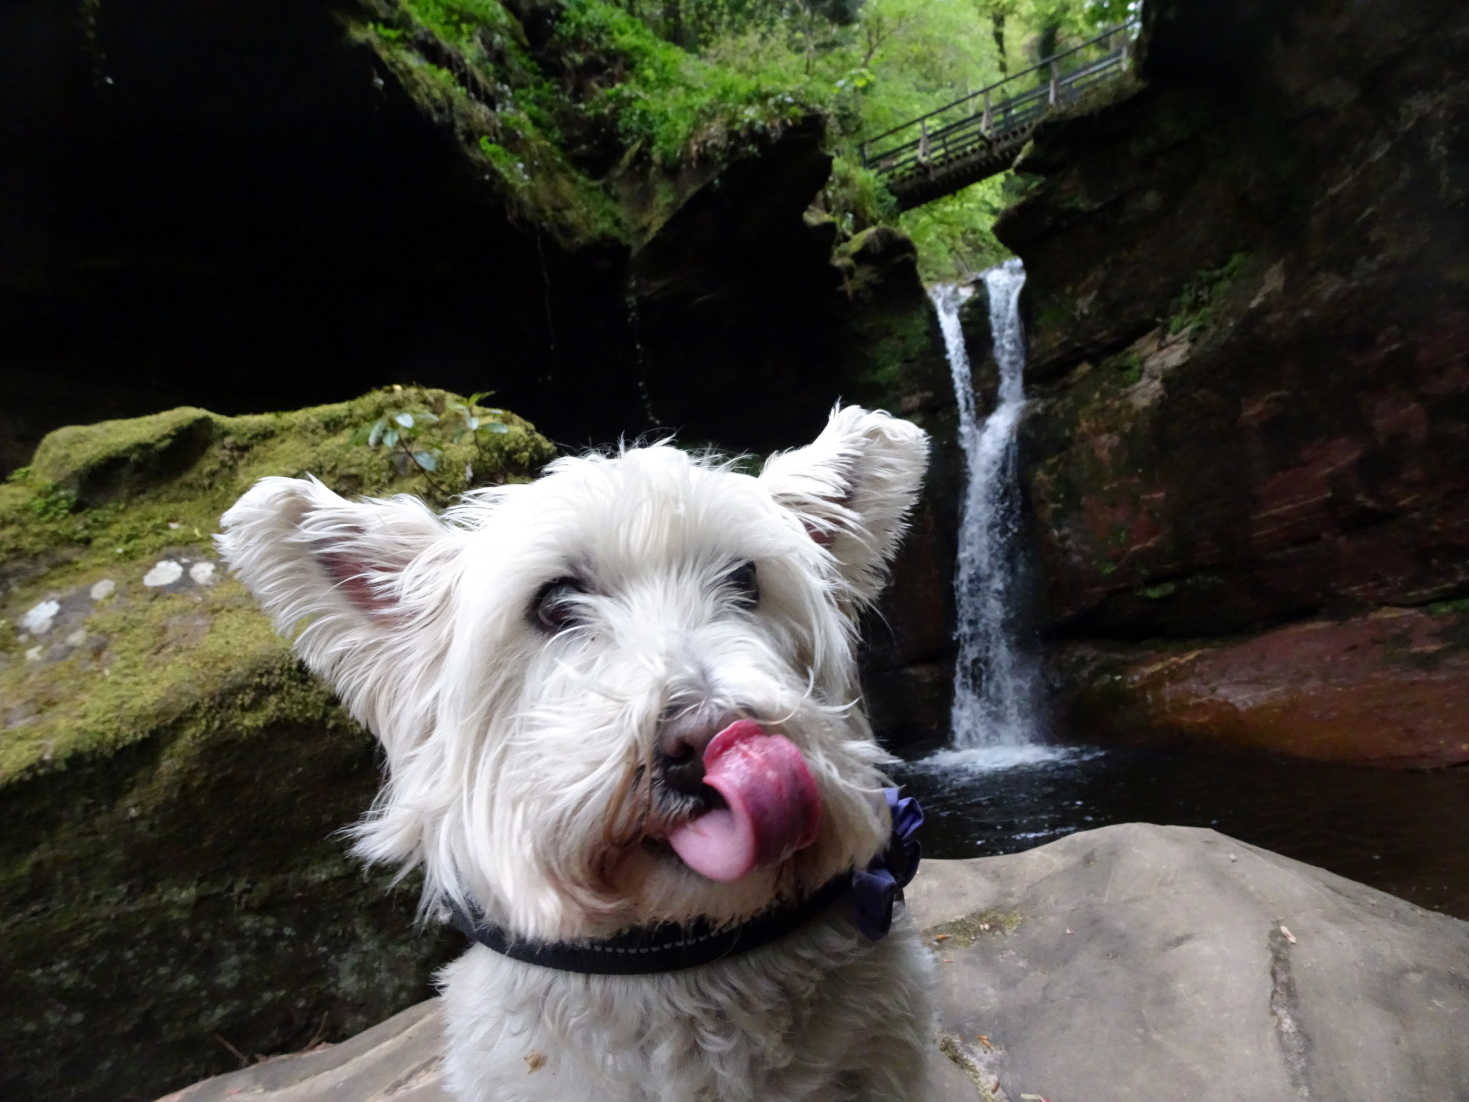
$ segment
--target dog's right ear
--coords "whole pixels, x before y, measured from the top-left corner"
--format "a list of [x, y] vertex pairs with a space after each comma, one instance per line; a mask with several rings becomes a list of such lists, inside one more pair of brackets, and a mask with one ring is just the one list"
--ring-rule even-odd
[[857, 605], [872, 603], [882, 589], [919, 492], [928, 459], [928, 436], [921, 428], [886, 413], [852, 406], [834, 408], [824, 431], [810, 445], [770, 457], [759, 477], [777, 503], [794, 512], [812, 538], [829, 550]]
[[349, 501], [328, 490], [317, 479], [263, 478], [223, 515], [216, 545], [223, 559], [273, 618], [279, 631], [288, 635], [301, 627], [293, 646], [309, 667], [334, 687], [357, 717], [376, 727], [371, 694], [383, 690], [382, 678], [393, 679], [393, 651], [425, 643], [420, 629], [444, 606], [429, 589], [442, 582], [442, 574], [425, 568], [424, 560], [450, 551], [454, 532], [414, 497]]

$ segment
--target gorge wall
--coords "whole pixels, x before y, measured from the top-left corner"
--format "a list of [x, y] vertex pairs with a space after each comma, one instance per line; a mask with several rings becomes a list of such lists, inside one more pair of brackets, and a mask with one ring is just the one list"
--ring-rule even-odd
[[1041, 622], [1068, 729], [1073, 736], [1198, 738], [1328, 759], [1400, 765], [1469, 761], [1469, 461], [1469, 77], [1455, 59], [1469, 46], [1469, 14], [1451, 2], [1220, 4], [1149, 3], [1135, 88], [1121, 100], [1044, 124], [1018, 166], [1037, 181], [995, 232], [1026, 261], [1032, 343], [1022, 458], [1044, 588]]

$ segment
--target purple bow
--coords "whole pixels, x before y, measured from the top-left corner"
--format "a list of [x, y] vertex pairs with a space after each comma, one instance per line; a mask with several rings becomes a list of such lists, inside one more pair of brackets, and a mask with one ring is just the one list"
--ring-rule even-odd
[[884, 793], [891, 815], [891, 837], [887, 849], [872, 860], [866, 868], [852, 871], [852, 887], [855, 918], [860, 932], [870, 940], [877, 940], [889, 933], [894, 903], [902, 897], [902, 888], [912, 880], [920, 861], [920, 845], [915, 835], [925, 819], [918, 801], [911, 797], [899, 798], [899, 788], [885, 788]]

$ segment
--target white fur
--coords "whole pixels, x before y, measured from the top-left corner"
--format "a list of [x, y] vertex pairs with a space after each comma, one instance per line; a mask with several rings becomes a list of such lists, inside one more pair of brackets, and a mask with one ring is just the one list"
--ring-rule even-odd
[[[810, 890], [881, 851], [889, 834], [879, 751], [860, 707], [854, 654], [857, 613], [880, 592], [927, 462], [924, 433], [885, 414], [845, 407], [810, 446], [772, 457], [758, 478], [663, 445], [554, 461], [538, 482], [472, 492], [440, 519], [413, 498], [346, 502], [313, 479], [264, 478], [223, 517], [220, 551], [298, 649], [387, 750], [387, 783], [356, 836], [363, 857], [425, 871], [425, 911], [445, 899], [472, 906], [522, 938], [569, 939], [605, 936], [633, 924], [704, 917], [734, 922]], [[525, 965], [476, 946], [443, 973], [449, 1032], [448, 1080], [459, 1099], [658, 1100], [923, 1099], [923, 1053], [930, 1040], [927, 954], [901, 914], [890, 937], [872, 944], [858, 935], [841, 904], [801, 930], [748, 954], [685, 971], [642, 977], [585, 976]], [[681, 820], [678, 800], [654, 784], [654, 745], [670, 714], [751, 717], [798, 745], [822, 795], [823, 818], [816, 842], [783, 862], [726, 884], [694, 874], [658, 842]], [[580, 580], [573, 624], [552, 635], [536, 621], [532, 603], [543, 585], [562, 576]], [[742, 608], [728, 578], [742, 562], [756, 563], [759, 603]]]

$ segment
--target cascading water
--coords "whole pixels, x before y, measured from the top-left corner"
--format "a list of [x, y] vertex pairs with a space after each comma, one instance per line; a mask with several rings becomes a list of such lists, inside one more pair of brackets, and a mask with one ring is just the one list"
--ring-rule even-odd
[[960, 441], [966, 458], [967, 486], [961, 517], [955, 586], [958, 653], [952, 716], [952, 749], [1016, 751], [1034, 746], [1037, 736], [1037, 678], [1032, 660], [1019, 648], [1016, 618], [1019, 506], [1016, 430], [1025, 402], [1023, 380], [1025, 348], [1017, 301], [1026, 273], [1016, 258], [985, 273], [996, 362], [1000, 376], [997, 406], [981, 425], [976, 416], [971, 373], [958, 313], [965, 294], [959, 286], [937, 285], [930, 292], [940, 317], [958, 404]]

